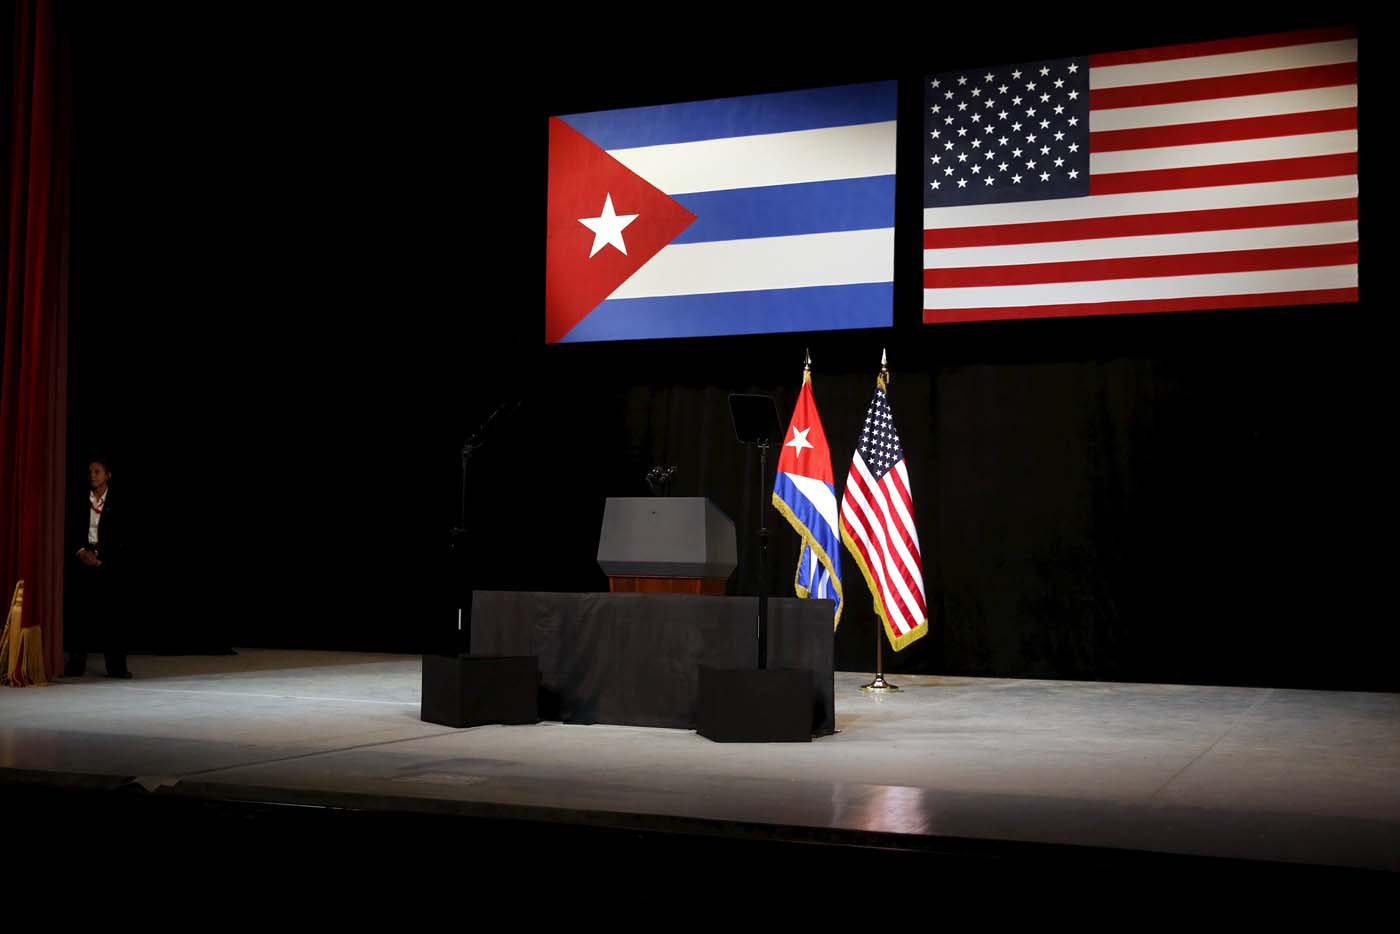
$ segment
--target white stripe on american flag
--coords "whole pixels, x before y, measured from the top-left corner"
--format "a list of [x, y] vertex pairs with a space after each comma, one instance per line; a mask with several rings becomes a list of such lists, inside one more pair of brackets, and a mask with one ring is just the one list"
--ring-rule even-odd
[[1210, 46], [1090, 57], [1090, 192], [1087, 197], [925, 210], [925, 321], [1094, 313], [1120, 313], [1358, 300], [1355, 39], [1333, 30], [1322, 42], [1317, 32], [1220, 44], [1246, 50], [1210, 54]]
[[[916, 554], [920, 553], [920, 546], [912, 513], [912, 495], [909, 485], [906, 461], [900, 460], [886, 476], [885, 481], [890, 490], [891, 501], [899, 515], [901, 523]], [[922, 575], [920, 572], [918, 579], [920, 593], [924, 594]]]
[[1111, 109], [1093, 112], [1090, 126], [1093, 131], [1107, 131], [1187, 124], [1349, 108], [1357, 106], [1357, 90], [1355, 85], [1340, 86], [1208, 100]]
[[1357, 152], [1357, 135], [1355, 130], [1260, 139], [1253, 139], [1196, 145], [1165, 147], [1090, 154], [1091, 176], [1140, 171], [1234, 163], [1252, 162]]
[[[843, 510], [849, 525], [853, 525], [859, 539], [864, 543], [867, 563], [880, 581], [882, 601], [892, 624], [901, 635], [915, 628], [927, 618], [921, 570], [918, 558], [910, 554], [908, 527], [890, 520], [885, 490], [873, 481], [862, 458], [857, 454], [853, 459], [846, 489], [848, 502], [853, 502], [859, 508]], [[919, 596], [915, 596], [910, 586], [910, 580], [915, 581]], [[879, 508], [880, 516], [875, 513], [874, 508]]]
[[896, 593], [891, 589], [882, 551], [876, 541], [877, 526], [873, 522], [873, 513], [868, 516], [863, 515], [869, 508], [861, 494], [853, 491], [853, 484], [848, 483], [847, 489], [853, 492], [848, 499], [849, 507], [843, 511], [843, 517], [856, 538], [858, 546], [868, 567], [877, 579], [880, 602], [891, 625], [898, 634], [904, 634], [917, 624], [910, 621], [910, 615]]
[[1089, 85], [1092, 90], [1218, 77], [1228, 77], [1304, 67], [1313, 67], [1357, 61], [1356, 39], [1347, 39], [1327, 42], [1287, 46], [1244, 52], [1198, 56], [1124, 65], [1090, 68]]
[[853, 459], [853, 469], [860, 473], [863, 487], [879, 510], [878, 518], [881, 543], [884, 547], [887, 567], [894, 570], [889, 576], [895, 582], [896, 588], [910, 613], [917, 614], [916, 623], [924, 617], [926, 608], [922, 590], [921, 574], [918, 560], [910, 553], [907, 527], [901, 522], [895, 522], [889, 502], [889, 492], [882, 484], [875, 481], [862, 459]]
[[885, 598], [886, 588], [883, 566], [878, 558], [865, 527], [856, 515], [853, 507], [849, 506], [843, 509], [843, 523], [853, 537], [855, 546], [866, 566], [877, 579], [877, 592], [875, 595], [884, 611], [885, 618], [896, 633], [902, 635], [911, 628], [897, 605], [893, 605]]
[[890, 580], [901, 581], [895, 567], [887, 567], [887, 546], [885, 532], [860, 486], [861, 482], [854, 464], [861, 460], [858, 453], [854, 458], [847, 485], [843, 516], [858, 540], [867, 565], [879, 581], [880, 597], [891, 624], [901, 636], [918, 625], [918, 620], [912, 620], [914, 600], [910, 596], [906, 602], [897, 587], [892, 588]]
[[951, 248], [926, 251], [925, 268], [952, 268], [1064, 262], [1140, 256], [1158, 256], [1355, 242], [1359, 226], [1355, 220], [1332, 223], [1238, 230], [1216, 230], [1149, 236], [1127, 236], [1041, 243], [1021, 243], [981, 247]]
[[1357, 197], [1358, 177], [1352, 174], [1320, 178], [1163, 191], [1151, 191], [1077, 198], [925, 209], [925, 230], [1050, 222], [1114, 216], [1126, 216], [1326, 201]]
[[1093, 303], [1112, 299], [1133, 301], [1186, 298], [1193, 296], [1228, 296], [1354, 288], [1358, 285], [1356, 264], [1325, 268], [1280, 270], [1259, 272], [1167, 277], [1094, 282], [1078, 282], [973, 288], [926, 289], [925, 309], [996, 307]]

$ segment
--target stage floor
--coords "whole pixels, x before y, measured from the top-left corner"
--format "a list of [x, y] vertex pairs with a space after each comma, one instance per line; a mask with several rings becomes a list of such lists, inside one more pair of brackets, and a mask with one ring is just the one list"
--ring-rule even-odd
[[35, 689], [0, 689], [0, 769], [5, 777], [58, 784], [134, 779], [147, 788], [216, 798], [362, 806], [719, 834], [725, 827], [819, 841], [946, 839], [1027, 842], [1400, 871], [1400, 695], [1243, 688], [900, 676], [904, 693], [875, 699], [857, 691], [868, 675], [836, 673], [837, 734], [807, 744], [719, 745], [688, 731], [558, 723], [454, 730], [418, 720], [421, 662], [417, 657], [243, 649], [231, 657], [133, 657], [134, 681], [115, 681], [96, 675]]

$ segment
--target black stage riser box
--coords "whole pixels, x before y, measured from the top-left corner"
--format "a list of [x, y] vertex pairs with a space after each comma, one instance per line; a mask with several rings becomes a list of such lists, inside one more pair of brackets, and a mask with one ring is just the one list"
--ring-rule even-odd
[[448, 656], [426, 655], [423, 661], [421, 720], [453, 727], [468, 727], [489, 724], [533, 724], [539, 721], [538, 699], [540, 678], [537, 656]]
[[781, 669], [767, 670], [725, 669], [699, 666], [697, 733], [717, 742], [810, 742], [813, 730], [815, 700], [812, 671], [805, 669]]

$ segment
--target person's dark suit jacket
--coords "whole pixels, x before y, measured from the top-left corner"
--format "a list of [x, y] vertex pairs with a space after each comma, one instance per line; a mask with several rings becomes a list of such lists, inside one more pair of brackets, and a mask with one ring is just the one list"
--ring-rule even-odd
[[[86, 567], [77, 556], [79, 549], [86, 548], [90, 508], [88, 494], [85, 490], [81, 497], [72, 502], [72, 515], [66, 517], [67, 530], [67, 596], [72, 600], [71, 609], [76, 615], [65, 620], [72, 630], [65, 629], [65, 647], [72, 653], [86, 653], [94, 643], [100, 645], [105, 655], [108, 673], [126, 670], [127, 638], [123, 596], [126, 588], [126, 502], [120, 490], [114, 498], [109, 492], [98, 527], [98, 542], [94, 548], [103, 564], [97, 568]], [[86, 665], [71, 658], [64, 671], [81, 674]]]
[[[103, 563], [102, 570], [108, 572], [109, 577], [122, 566], [123, 548], [124, 511], [121, 496], [111, 497], [110, 488], [98, 529], [97, 554]], [[86, 490], [79, 501], [75, 503], [74, 515], [68, 517], [68, 539], [67, 558], [73, 562], [78, 562], [77, 551], [88, 546], [87, 538], [89, 524], [90, 502]]]

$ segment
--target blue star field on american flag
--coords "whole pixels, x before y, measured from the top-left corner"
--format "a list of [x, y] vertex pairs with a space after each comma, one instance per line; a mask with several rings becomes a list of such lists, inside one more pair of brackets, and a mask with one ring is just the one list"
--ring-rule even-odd
[[898, 462], [903, 458], [902, 446], [893, 422], [892, 412], [885, 391], [879, 388], [867, 413], [858, 448], [873, 478], [878, 481]]
[[1089, 192], [1089, 62], [1085, 56], [929, 75], [925, 80], [925, 114], [924, 203], [927, 208], [1086, 196]]

